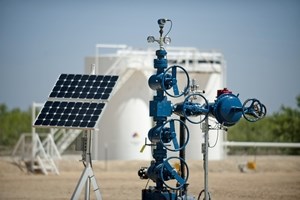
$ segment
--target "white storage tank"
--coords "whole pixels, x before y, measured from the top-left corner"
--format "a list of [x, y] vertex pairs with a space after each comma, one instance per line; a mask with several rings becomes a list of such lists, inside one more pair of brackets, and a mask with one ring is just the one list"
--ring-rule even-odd
[[[152, 100], [154, 92], [148, 87], [148, 78], [157, 71], [153, 67], [153, 59], [156, 58], [155, 53], [156, 49], [137, 50], [124, 46], [97, 45], [97, 47], [123, 47], [112, 54], [99, 54], [98, 49], [95, 57], [87, 57], [85, 63], [85, 69], [86, 73], [90, 73], [92, 64], [96, 64], [96, 74], [100, 74], [119, 75], [118, 83], [113, 93], [99, 122], [99, 130], [93, 134], [93, 159], [102, 160], [128, 160], [143, 159], [148, 160], [152, 159], [150, 147], [146, 147], [144, 152], [140, 154], [140, 150], [148, 136], [149, 129], [153, 127], [152, 119], [149, 115], [149, 101]], [[217, 52], [201, 52], [194, 48], [167, 48], [168, 66], [179, 65], [185, 68], [188, 72], [191, 80], [195, 78], [200, 90], [205, 90], [204, 96], [212, 103], [215, 99], [217, 90], [225, 87], [225, 63], [222, 54]], [[203, 134], [199, 124], [195, 125], [187, 122], [190, 133], [190, 140], [186, 148], [186, 159], [191, 159], [198, 160], [202, 159], [201, 146], [203, 142]], [[209, 131], [210, 145], [216, 144], [214, 147], [209, 149], [209, 160], [218, 160], [224, 158], [224, 152], [223, 145], [224, 135], [223, 131], [213, 131]], [[167, 97], [174, 103], [185, 101], [184, 97], [176, 98]], [[179, 81], [184, 81], [180, 72], [177, 77]], [[174, 113], [170, 118], [178, 118]]]

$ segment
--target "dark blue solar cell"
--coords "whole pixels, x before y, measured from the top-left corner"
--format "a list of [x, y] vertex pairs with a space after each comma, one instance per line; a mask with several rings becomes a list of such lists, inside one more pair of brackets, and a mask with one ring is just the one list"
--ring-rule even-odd
[[90, 88], [93, 84], [93, 82], [92, 81], [88, 81], [87, 83], [86, 81], [85, 88]]
[[94, 109], [88, 109], [86, 113], [88, 115], [92, 115], [94, 113]]
[[88, 79], [90, 81], [92, 81], [96, 79], [98, 77], [95, 75], [90, 75]]
[[81, 79], [82, 80], [87, 80], [89, 77], [89, 75], [83, 75]]
[[57, 109], [57, 113], [63, 113], [65, 109], [64, 107], [61, 107]]
[[118, 76], [112, 76], [110, 80], [111, 81], [116, 82], [118, 80]]
[[80, 94], [78, 93], [73, 93], [72, 96], [72, 98], [76, 98], [74, 99], [79, 98]]
[[98, 103], [91, 103], [89, 108], [92, 109], [96, 108], [97, 104]]
[[82, 90], [82, 93], [86, 93], [85, 94], [89, 92], [90, 88], [86, 87], [85, 86]]
[[64, 97], [65, 98], [71, 98], [73, 94], [72, 92], [67, 92]]
[[94, 97], [94, 99], [101, 99], [102, 95], [101, 93], [97, 93]]
[[73, 123], [73, 121], [66, 121], [65, 126], [71, 127]]
[[45, 113], [49, 112], [50, 108], [51, 107], [48, 107], [44, 106], [41, 112], [44, 113]]
[[99, 117], [99, 115], [95, 116], [93, 116], [91, 117], [91, 121], [97, 121]]
[[57, 124], [57, 126], [63, 127], [64, 125], [65, 127], [65, 121], [60, 120]]
[[62, 121], [66, 121], [67, 120], [69, 115], [65, 113], [61, 116], [60, 120], [61, 118]]
[[78, 108], [82, 107], [83, 103], [81, 102], [76, 102], [74, 106], [74, 107], [80, 109]]
[[73, 79], [75, 75], [73, 74], [68, 74], [66, 78], [68, 80], [72, 80]]
[[115, 83], [116, 82], [109, 82], [107, 86], [107, 87], [112, 88], [114, 87]]
[[60, 91], [64, 92], [68, 90], [68, 87], [66, 86], [62, 86], [64, 87], [61, 87]]
[[60, 104], [60, 102], [55, 101], [54, 103], [53, 101], [52, 107], [58, 107]]
[[57, 120], [52, 120], [49, 125], [52, 126], [56, 126], [58, 122]]
[[51, 106], [53, 102], [51, 101], [47, 101], [44, 106], [45, 107], [50, 107]]
[[61, 87], [62, 86], [55, 86], [53, 89], [53, 91], [58, 92], [56, 91], [60, 91]]
[[71, 84], [72, 81], [70, 80], [66, 80], [63, 84], [63, 86], [67, 86]]
[[104, 76], [103, 81], [107, 81], [106, 82], [110, 80], [111, 76]]
[[105, 100], [109, 98], [109, 94], [103, 94], [101, 99]]
[[78, 86], [83, 87], [85, 86], [86, 82], [81, 80], [78, 82]]
[[87, 124], [87, 127], [92, 128], [96, 125], [96, 122], [94, 121], [90, 122]]
[[97, 88], [98, 87], [100, 82], [96, 81], [97, 82], [93, 82], [92, 86], [93, 88]]
[[75, 93], [80, 93], [83, 89], [83, 87], [79, 86], [78, 85], [75, 89]]
[[61, 74], [59, 78], [60, 79], [65, 79], [67, 76], [67, 74]]
[[70, 83], [71, 84], [69, 85], [74, 87], [78, 85], [79, 83], [79, 81], [73, 81]]
[[69, 108], [74, 107], [75, 103], [76, 102], [68, 102], [67, 107]]
[[75, 91], [76, 87], [75, 86], [71, 86], [67, 88], [67, 91], [73, 93], [71, 92]]
[[75, 119], [77, 121], [81, 121], [82, 120], [84, 116], [82, 115], [77, 115]]
[[73, 115], [73, 114], [69, 116], [68, 121], [73, 121], [76, 117], [76, 115]]
[[79, 113], [80, 108], [75, 108], [71, 110], [71, 114], [76, 115], [78, 113]]
[[53, 114], [56, 113], [57, 108], [54, 107], [52, 108], [48, 111], [49, 114]]
[[45, 116], [45, 120], [46, 119], [48, 120], [53, 119], [54, 114], [48, 114]]
[[90, 103], [83, 103], [82, 108], [86, 108], [85, 109], [89, 107], [90, 105]]
[[82, 115], [84, 115], [86, 113], [86, 109], [83, 109], [83, 108], [79, 110], [79, 114]]
[[81, 79], [82, 75], [78, 74], [77, 73], [74, 77], [75, 82], [76, 81]]
[[80, 125], [80, 121], [74, 121], [72, 125], [72, 127], [78, 127]]
[[50, 92], [52, 93], [48, 96], [52, 98], [57, 97], [58, 92]]
[[102, 81], [104, 76], [100, 75], [98, 75], [96, 79], [97, 83], [98, 82]]
[[65, 93], [63, 92], [59, 92], [57, 95], [58, 98], [63, 98], [65, 95]]
[[100, 85], [100, 87], [105, 87], [109, 84], [108, 83], [106, 80], [104, 83], [103, 81]]
[[42, 124], [44, 126], [48, 126], [50, 124], [50, 120], [45, 119]]
[[72, 108], [68, 107], [64, 110], [64, 113], [71, 113], [72, 112]]
[[105, 88], [98, 88], [97, 93], [99, 94], [104, 93]]
[[104, 103], [100, 103], [98, 104], [97, 104], [96, 108], [99, 109], [105, 108], [104, 107], [105, 104]]
[[112, 92], [112, 88], [106, 88], [104, 92], [106, 94], [110, 94]]
[[88, 93], [81, 93], [79, 96], [79, 98], [84, 99], [86, 98], [87, 94]]
[[88, 94], [87, 94], [86, 98], [89, 99], [94, 99], [95, 94], [94, 93], [90, 93]]
[[43, 120], [39, 119], [37, 120], [36, 120], [34, 125], [42, 125]]
[[87, 122], [88, 121], [90, 120], [91, 116], [89, 115], [85, 115], [82, 120]]
[[103, 110], [98, 109], [94, 111], [94, 115], [100, 115], [102, 111]]
[[88, 122], [86, 121], [84, 121], [80, 123], [80, 127], [87, 127]]

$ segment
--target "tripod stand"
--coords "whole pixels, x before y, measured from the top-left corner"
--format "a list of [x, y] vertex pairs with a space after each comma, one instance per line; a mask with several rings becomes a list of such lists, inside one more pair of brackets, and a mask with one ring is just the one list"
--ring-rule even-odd
[[81, 175], [81, 176], [74, 192], [71, 198], [71, 200], [75, 200], [79, 199], [82, 190], [85, 185], [85, 200], [89, 200], [90, 198], [90, 186], [91, 182], [96, 196], [96, 200], [102, 200], [102, 199], [98, 185], [92, 169], [91, 162], [91, 131], [88, 131], [84, 134], [86, 134], [84, 145], [83, 150], [83, 159], [82, 159], [85, 164], [85, 168]]

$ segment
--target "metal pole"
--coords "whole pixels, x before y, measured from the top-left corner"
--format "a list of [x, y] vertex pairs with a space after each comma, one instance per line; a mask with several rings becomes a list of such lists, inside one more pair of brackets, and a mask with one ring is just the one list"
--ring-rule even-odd
[[[34, 172], [34, 166], [36, 151], [36, 130], [32, 125], [32, 145], [31, 143], [32, 147], [31, 157], [30, 168], [31, 172]], [[33, 102], [32, 107], [32, 124], [34, 123], [36, 116], [35, 117], [36, 113], [35, 115], [36, 110], [36, 106], [35, 102]]]
[[203, 162], [204, 172], [204, 186], [205, 200], [209, 200], [209, 196], [208, 179], [208, 151], [209, 133], [208, 116], [205, 120], [205, 121], [202, 126], [202, 130], [204, 133], [204, 145], [202, 146], [203, 158], [204, 164]]
[[[181, 148], [184, 144], [186, 139], [185, 134], [185, 128], [183, 124], [181, 122], [180, 125], [180, 146]], [[184, 180], [186, 176], [185, 171], [185, 167], [181, 160], [180, 163], [181, 161], [180, 166], [181, 176]], [[181, 149], [179, 153], [179, 157], [183, 159], [184, 161], [185, 159], [185, 148]], [[185, 195], [187, 191], [187, 184], [185, 184], [183, 188], [182, 195]], [[181, 116], [180, 119], [182, 121], [185, 123], [186, 122], [186, 118]]]
[[[86, 167], [91, 167], [91, 130], [90, 130], [85, 133], [87, 134], [86, 153], [85, 157], [86, 163]], [[90, 177], [88, 177], [86, 181], [85, 194], [85, 200], [89, 200], [90, 198]]]

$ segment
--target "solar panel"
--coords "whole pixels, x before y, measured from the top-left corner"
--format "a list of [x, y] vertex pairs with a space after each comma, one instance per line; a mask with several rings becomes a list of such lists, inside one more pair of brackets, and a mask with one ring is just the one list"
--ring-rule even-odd
[[118, 76], [100, 75], [69, 74], [61, 74], [58, 79], [53, 88], [46, 103], [40, 112], [34, 124], [35, 127], [75, 128], [82, 129], [94, 129], [105, 106], [104, 102], [108, 100], [115, 85], [118, 79]]
[[113, 88], [118, 80], [118, 76], [89, 75], [73, 74], [61, 74], [50, 94], [48, 98], [61, 98], [65, 99], [70, 98], [75, 99], [98, 100], [102, 100], [106, 101], [109, 98]]
[[83, 128], [90, 129], [94, 128], [105, 105], [104, 103], [99, 103], [77, 102], [55, 101], [47, 101], [42, 109], [35, 122], [33, 126], [59, 127], [74, 128]]

